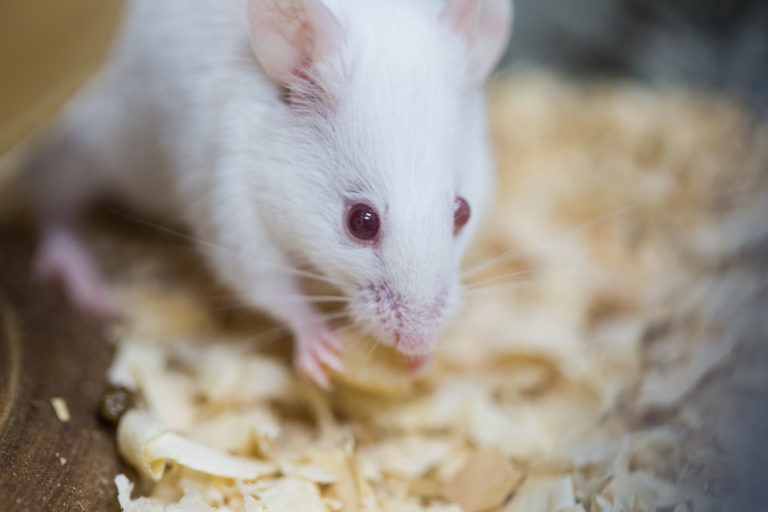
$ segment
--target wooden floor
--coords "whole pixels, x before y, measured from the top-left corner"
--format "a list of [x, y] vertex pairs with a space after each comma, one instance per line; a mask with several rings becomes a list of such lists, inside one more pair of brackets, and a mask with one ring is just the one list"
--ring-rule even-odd
[[48, 119], [57, 108], [68, 99], [97, 67], [104, 55], [120, 14], [122, 0], [1, 0], [0, 5], [0, 156]]
[[[129, 472], [118, 456], [114, 439], [114, 426], [99, 420], [99, 403], [106, 386], [106, 371], [112, 359], [113, 347], [103, 339], [102, 327], [95, 321], [74, 312], [57, 290], [34, 281], [29, 270], [33, 244], [32, 233], [20, 227], [0, 227], [0, 462], [0, 512], [32, 512], [45, 511], [68, 512], [109, 512], [118, 510], [115, 486], [111, 479], [120, 472]], [[50, 402], [55, 396], [65, 400], [71, 416], [68, 422], [59, 421]]]

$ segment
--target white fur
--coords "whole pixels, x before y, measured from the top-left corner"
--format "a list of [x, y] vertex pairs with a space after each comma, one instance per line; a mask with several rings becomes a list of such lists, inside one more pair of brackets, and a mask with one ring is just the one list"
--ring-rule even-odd
[[[253, 304], [296, 327], [309, 307], [301, 298], [296, 278], [288, 268], [307, 264], [337, 282], [352, 300], [351, 309], [358, 322], [391, 344], [398, 314], [403, 336], [412, 341], [399, 348], [407, 353], [426, 353], [459, 301], [459, 265], [462, 253], [487, 204], [492, 178], [481, 79], [471, 64], [472, 44], [440, 16], [443, 4], [438, 0], [324, 0], [344, 34], [327, 55], [312, 64], [311, 75], [327, 96], [325, 108], [300, 111], [280, 101], [280, 86], [266, 76], [252, 52], [246, 0], [133, 0], [110, 63], [96, 83], [67, 111], [39, 159], [30, 163], [39, 195], [47, 207], [67, 208], [92, 193], [111, 191], [145, 208], [174, 214], [200, 238], [211, 243], [201, 246], [218, 275]], [[383, 217], [380, 243], [376, 248], [355, 243], [345, 232], [344, 213], [349, 200], [373, 204]], [[453, 235], [453, 203], [457, 194], [466, 198], [472, 208], [472, 220], [457, 239]], [[374, 304], [369, 287], [386, 284], [403, 305], [397, 312], [383, 311]], [[68, 188], [46, 186], [43, 171], [54, 163]], [[440, 298], [446, 304], [437, 317], [425, 314]], [[507, 32], [497, 34], [494, 48], [500, 53]], [[286, 70], [278, 65], [274, 76], [286, 77]], [[495, 62], [499, 55], [487, 55], [488, 62]], [[495, 6], [508, 0], [486, 0]]]

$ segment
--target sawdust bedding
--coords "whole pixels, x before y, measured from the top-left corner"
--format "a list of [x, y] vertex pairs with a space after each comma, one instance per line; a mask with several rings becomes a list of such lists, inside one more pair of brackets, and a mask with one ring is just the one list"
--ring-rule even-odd
[[467, 262], [467, 305], [440, 342], [431, 371], [414, 382], [393, 355], [347, 330], [349, 375], [337, 376], [333, 392], [325, 393], [296, 378], [290, 367], [286, 332], [261, 320], [231, 322], [232, 316], [212, 307], [190, 279], [169, 279], [166, 270], [174, 265], [139, 246], [132, 252], [133, 269], [115, 278], [126, 309], [126, 321], [111, 333], [117, 352], [108, 376], [112, 384], [134, 390], [138, 404], [119, 420], [116, 439], [121, 453], [140, 477], [116, 476], [120, 505], [124, 511], [371, 512], [701, 511], [727, 509], [738, 499], [739, 481], [731, 470], [745, 444], [716, 442], [738, 430], [730, 413], [712, 405], [728, 400], [714, 383], [737, 376], [741, 384], [764, 389], [763, 373], [748, 356], [745, 369], [734, 362], [765, 340], [766, 322], [759, 316], [768, 288], [759, 253], [768, 229], [768, 130], [736, 102], [689, 91], [622, 84], [582, 85], [534, 72], [499, 78], [491, 89], [490, 109], [499, 165], [498, 202]]

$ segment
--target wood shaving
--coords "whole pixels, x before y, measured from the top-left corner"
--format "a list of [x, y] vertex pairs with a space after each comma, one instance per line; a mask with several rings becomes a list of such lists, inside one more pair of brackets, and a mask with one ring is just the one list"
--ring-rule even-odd
[[554, 477], [543, 477], [529, 478], [515, 495], [509, 504], [503, 512], [541, 512], [558, 511], [576, 507], [572, 478], [568, 476], [558, 476]]
[[55, 414], [58, 420], [63, 423], [68, 423], [71, 419], [71, 415], [68, 407], [66, 402], [63, 398], [57, 397], [51, 398], [51, 404]]
[[277, 472], [277, 468], [273, 465], [231, 456], [226, 453], [192, 441], [170, 431], [148, 413], [134, 410], [125, 414], [120, 421], [117, 435], [119, 452], [136, 468], [156, 481], [161, 480], [170, 461], [185, 467], [207, 474], [231, 479], [254, 480]]
[[466, 512], [480, 512], [497, 508], [502, 505], [519, 485], [523, 478], [522, 472], [513, 468], [508, 458], [504, 453], [497, 449], [482, 449], [473, 453], [459, 472], [449, 481], [445, 485], [444, 495], [448, 499], [456, 503]]
[[[263, 320], [247, 320], [248, 330], [207, 310], [193, 275], [187, 281], [115, 276], [124, 295], [129, 320], [112, 334], [118, 350], [108, 380], [138, 393], [140, 405], [121, 419], [117, 440], [123, 457], [151, 481], [147, 496], [131, 499], [133, 484], [122, 474], [115, 480], [124, 511], [532, 512], [708, 511], [732, 499], [728, 493], [729, 464], [746, 445], [730, 430], [732, 418], [709, 404], [729, 402], [716, 393], [702, 394], [707, 382], [730, 369], [768, 324], [757, 312], [768, 296], [768, 279], [759, 276], [750, 255], [768, 234], [761, 219], [768, 218], [768, 128], [733, 101], [690, 91], [621, 84], [576, 84], [538, 73], [522, 73], [499, 79], [492, 89], [490, 108], [499, 167], [499, 200], [466, 264], [469, 289], [466, 306], [440, 342], [430, 371], [415, 381], [392, 352], [351, 331], [347, 332], [346, 374], [334, 376], [334, 392], [324, 393], [297, 378], [290, 367], [289, 341], [252, 343], [253, 332], [275, 329]], [[754, 370], [737, 381], [739, 386], [763, 387], [766, 373]]]

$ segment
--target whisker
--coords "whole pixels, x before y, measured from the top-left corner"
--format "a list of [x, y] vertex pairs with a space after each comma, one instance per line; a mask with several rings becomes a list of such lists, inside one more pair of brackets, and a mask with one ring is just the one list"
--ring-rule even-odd
[[324, 314], [319, 315], [326, 321], [331, 320], [336, 320], [349, 317], [349, 312], [345, 310], [344, 311], [340, 311], [332, 313]]
[[[220, 313], [230, 311], [254, 311], [258, 312], [261, 310], [255, 309], [247, 304], [240, 302], [236, 302], [232, 303], [226, 303], [215, 305], [207, 305], [206, 310], [212, 313]], [[336, 319], [349, 314], [345, 311], [341, 312], [327, 313], [318, 312], [318, 314], [324, 318], [333, 317], [329, 319]]]
[[289, 324], [283, 324], [251, 336], [245, 337], [244, 341], [252, 344], [259, 348], [263, 348], [280, 340], [290, 333], [291, 330]]
[[530, 280], [526, 281], [518, 281], [514, 282], [476, 288], [467, 290], [465, 295], [472, 296], [484, 293], [493, 292], [495, 291], [512, 290], [526, 286], [536, 285], [542, 283], [539, 281]]
[[[245, 255], [233, 248], [217, 245], [209, 241], [200, 238], [145, 219], [143, 219], [129, 213], [111, 209], [111, 213], [132, 221], [181, 238], [193, 242], [201, 244], [218, 251], [226, 251], [239, 256]], [[318, 273], [289, 267], [269, 261], [261, 260], [262, 263], [269, 265], [277, 270], [300, 277], [303, 277], [320, 281], [339, 286], [344, 285], [340, 281], [329, 278]]]
[[[226, 299], [241, 300], [246, 301], [249, 297], [245, 294], [233, 291], [231, 292], [203, 294], [195, 294], [196, 298], [203, 300], [213, 300]], [[348, 301], [352, 299], [345, 295], [322, 295], [301, 294], [297, 295], [284, 295], [283, 298], [290, 299], [304, 299], [309, 300], [313, 299], [330, 301], [335, 300], [343, 300]]]
[[469, 295], [474, 295], [483, 292], [487, 292], [498, 291], [506, 289], [513, 289], [524, 286], [540, 285], [549, 282], [558, 282], [567, 279], [572, 279], [576, 277], [574, 274], [569, 274], [566, 273], [555, 276], [549, 276], [542, 278], [516, 281], [496, 284], [472, 288], [468, 288], [466, 294]]
[[[283, 324], [246, 338], [244, 341], [255, 344], [257, 348], [262, 348], [278, 341], [287, 335], [291, 334], [291, 327], [287, 324]], [[340, 312], [335, 314], [321, 315], [325, 321], [330, 321], [344, 318], [348, 316], [348, 312]], [[352, 327], [351, 325], [334, 329], [337, 332], [343, 332]]]
[[[273, 327], [249, 336], [245, 336], [242, 340], [246, 343], [252, 344], [257, 348], [263, 348], [284, 338], [293, 334], [291, 327], [288, 323], [282, 323]], [[348, 318], [349, 314], [347, 310], [327, 314], [317, 313], [325, 322]], [[348, 325], [342, 328], [336, 328], [337, 332], [346, 330], [352, 326]]]
[[[246, 297], [237, 295], [222, 295], [220, 296], [203, 297], [202, 300], [209, 304], [221, 304], [225, 306], [229, 305], [233, 307], [241, 307], [245, 309], [254, 307], [249, 305]], [[291, 297], [284, 297], [285, 299], [302, 301], [313, 304], [350, 303], [352, 299], [342, 296], [295, 296]]]
[[[513, 311], [514, 308], [510, 307], [492, 307], [487, 304], [477, 303], [469, 304], [465, 306], [465, 310], [479, 310], [485, 312], [494, 312], [503, 313], [507, 314]], [[474, 319], [466, 318], [462, 321], [475, 321]]]
[[369, 361], [373, 354], [375, 350], [378, 346], [380, 342], [378, 338], [374, 336], [374, 342], [373, 342], [371, 347], [367, 352], [365, 356], [362, 361], [363, 365]]
[[563, 236], [581, 231], [598, 223], [614, 217], [634, 207], [635, 206], [625, 206], [581, 224], [561, 231], [539, 237], [519, 247], [509, 250], [494, 258], [486, 262], [476, 266], [468, 270], [462, 274], [462, 278], [467, 278], [485, 270], [500, 262], [512, 257], [543, 242], [546, 242]]
[[505, 279], [510, 277], [514, 277], [524, 275], [531, 275], [540, 271], [537, 269], [530, 269], [532, 270], [521, 271], [497, 276], [476, 282], [472, 283], [467, 283], [465, 286], [466, 289], [482, 288], [484, 284], [490, 283]]
[[340, 333], [345, 332], [353, 328], [354, 326], [353, 324], [349, 324], [344, 326], [336, 328], [335, 331]]
[[[470, 301], [465, 303], [462, 308], [463, 311], [489, 311], [494, 312], [509, 313], [515, 309], [514, 305], [516, 304], [511, 301], [495, 301], [491, 303], [478, 301]], [[467, 317], [462, 319], [463, 321], [471, 317]]]
[[347, 303], [352, 302], [351, 298], [344, 296], [305, 296], [297, 298], [302, 298], [308, 302], [313, 303], [329, 303], [340, 302]]

